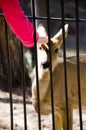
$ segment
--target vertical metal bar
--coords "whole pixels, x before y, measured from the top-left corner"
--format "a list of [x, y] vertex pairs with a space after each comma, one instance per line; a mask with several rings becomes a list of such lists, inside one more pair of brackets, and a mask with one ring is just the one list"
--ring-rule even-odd
[[63, 44], [64, 42], [63, 46], [63, 50], [64, 64], [64, 76], [65, 88], [65, 92], [66, 106], [66, 118], [67, 126], [67, 130], [69, 130], [69, 117], [68, 104], [68, 96], [67, 83], [67, 73], [66, 60], [66, 51], [65, 38], [64, 26], [65, 22], [64, 17], [64, 0], [61, 0], [61, 12], [62, 20], [62, 24], [63, 38]]
[[35, 14], [35, 2], [36, 1], [32, 0], [32, 6], [33, 18], [34, 32], [34, 39], [35, 47], [36, 61], [36, 80], [37, 90], [37, 94], [38, 108], [38, 118], [39, 130], [41, 130], [41, 121], [40, 108], [40, 100], [39, 87], [38, 74], [38, 64], [37, 60], [38, 62], [37, 56], [37, 52], [36, 39], [36, 27]]
[[[50, 58], [49, 56], [50, 60], [50, 84], [51, 98], [51, 102], [52, 116], [52, 122], [53, 128], [51, 129], [55, 130], [55, 122], [54, 118], [55, 120], [54, 115], [54, 98], [53, 89], [52, 76], [52, 63], [51, 50], [51, 46], [49, 43], [49, 54]], [[48, 36], [48, 41], [50, 44], [50, 13], [49, 4], [49, 0], [45, 1], [48, 2], [46, 4], [47, 8], [46, 6], [47, 10], [47, 22]], [[57, 123], [58, 123], [58, 122], [57, 121]]]
[[7, 52], [8, 66], [8, 72], [7, 70], [8, 74], [7, 77], [8, 75], [8, 83], [9, 89], [10, 103], [10, 112], [11, 126], [11, 130], [13, 130], [13, 107], [12, 94], [12, 74], [11, 67], [12, 69], [11, 64], [11, 59], [9, 58], [11, 58], [10, 54], [10, 50], [8, 40], [8, 36], [7, 32], [8, 34], [7, 29], [7, 24], [4, 18], [5, 24], [5, 29], [6, 37], [6, 41], [7, 45], [6, 43], [7, 48]]
[[80, 83], [80, 70], [79, 57], [79, 18], [78, 11], [79, 5], [78, 0], [75, 0], [76, 11], [75, 9], [76, 13], [75, 11], [76, 15], [76, 48], [77, 62], [77, 76], [78, 90], [78, 95], [79, 109], [79, 113], [80, 121], [79, 119], [80, 123], [80, 130], [83, 130], [82, 119], [82, 114], [81, 101], [81, 96]]
[[22, 81], [23, 95], [23, 100], [24, 114], [24, 129], [27, 130], [27, 123], [26, 110], [26, 98], [25, 94], [26, 96], [25, 89], [25, 72], [24, 63], [23, 50], [23, 46], [21, 42], [21, 69]]

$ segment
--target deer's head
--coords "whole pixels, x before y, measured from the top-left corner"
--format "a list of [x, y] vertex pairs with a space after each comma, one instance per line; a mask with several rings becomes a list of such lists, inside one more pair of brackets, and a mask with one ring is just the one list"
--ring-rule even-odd
[[[38, 63], [39, 67], [43, 67], [41, 68], [45, 69], [49, 68], [50, 60], [50, 55], [49, 57], [50, 54], [50, 50], [51, 52], [52, 64], [52, 68], [53, 70], [56, 65], [58, 60], [57, 61], [58, 55], [58, 51], [61, 46], [63, 42], [63, 31], [61, 28], [60, 31], [54, 36], [50, 39], [50, 43], [46, 44], [38, 44]], [[40, 35], [44, 35], [43, 36], [47, 35], [45, 30], [43, 26], [38, 28], [39, 31], [38, 31]], [[65, 37], [66, 38], [68, 31], [68, 25], [67, 23], [64, 27], [64, 31]]]

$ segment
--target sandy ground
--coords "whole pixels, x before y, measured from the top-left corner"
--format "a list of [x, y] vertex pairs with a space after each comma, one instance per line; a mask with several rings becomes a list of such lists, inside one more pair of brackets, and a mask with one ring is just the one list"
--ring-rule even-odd
[[[23, 105], [22, 90], [17, 89], [15, 92], [14, 90], [12, 95], [13, 101], [13, 122], [14, 130], [25, 130], [24, 127], [24, 114], [23, 114], [24, 112], [23, 107], [24, 109]], [[10, 114], [9, 93], [7, 92], [0, 91], [0, 130], [11, 130], [10, 123], [11, 125], [10, 120]], [[35, 112], [32, 105], [31, 101], [31, 97], [30, 90], [27, 90], [26, 93], [26, 104], [27, 120], [27, 130], [39, 130], [38, 125], [38, 116]], [[52, 130], [52, 115], [47, 115], [49, 116], [41, 116], [41, 124], [42, 130]], [[74, 117], [73, 122], [73, 130], [80, 130], [79, 119], [79, 115], [78, 110], [74, 110], [73, 113]], [[82, 113], [83, 123], [83, 130], [86, 130], [86, 113], [85, 109]]]

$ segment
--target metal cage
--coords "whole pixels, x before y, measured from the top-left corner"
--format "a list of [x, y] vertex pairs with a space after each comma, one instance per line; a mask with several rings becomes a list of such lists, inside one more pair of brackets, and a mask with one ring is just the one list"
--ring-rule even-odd
[[[67, 130], [69, 130], [68, 110], [68, 99], [67, 92], [68, 94], [67, 85], [67, 80], [66, 63], [66, 47], [64, 35], [64, 24], [67, 23], [73, 22], [75, 24], [76, 38], [76, 48], [77, 66], [77, 74], [78, 92], [78, 100], [79, 112], [80, 130], [83, 130], [82, 113], [81, 99], [80, 84], [80, 72], [79, 55], [80, 51], [79, 42], [79, 24], [82, 23], [86, 22], [86, 19], [84, 18], [80, 18], [79, 15], [79, 1], [77, 0], [73, 1], [75, 6], [75, 16], [74, 18], [70, 17], [65, 17], [65, 7], [64, 7], [66, 0], [60, 0], [59, 3], [60, 14], [61, 12], [60, 17], [57, 17], [51, 16], [50, 11], [50, 0], [46, 0], [46, 6], [45, 4], [46, 12], [46, 16], [37, 16], [35, 11], [35, 7], [36, 1], [34, 0], [32, 0], [32, 15], [27, 17], [33, 21], [33, 23], [35, 30], [36, 30], [36, 21], [39, 20], [43, 21], [44, 19], [46, 22], [48, 33], [49, 41], [50, 43], [51, 27], [50, 22], [55, 20], [62, 26], [63, 30], [63, 43], [64, 41], [63, 49], [64, 65], [65, 85], [65, 90], [66, 106], [67, 124]], [[10, 87], [9, 91], [10, 99], [10, 129], [13, 130], [14, 130], [14, 126], [13, 111], [13, 107], [12, 90], [12, 72], [11, 68], [10, 53], [9, 49], [8, 40], [7, 24], [5, 20], [4, 19], [5, 23], [5, 30], [7, 46], [7, 50], [8, 64], [8, 83]], [[22, 79], [23, 97], [24, 121], [24, 130], [28, 130], [27, 125], [27, 116], [26, 105], [27, 107], [25, 92], [25, 74], [24, 65], [23, 60], [24, 62], [23, 53], [23, 47], [21, 44], [21, 67]], [[40, 106], [39, 87], [38, 75], [37, 62], [37, 55], [36, 57], [36, 71], [37, 87], [38, 105], [38, 129], [41, 130], [41, 123]], [[51, 64], [50, 69], [51, 67], [50, 72], [51, 78], [50, 76], [51, 92], [51, 98], [52, 106], [51, 104], [52, 110], [52, 130], [55, 130], [54, 117], [54, 102], [53, 93], [52, 76], [52, 66]], [[35, 32], [34, 30], [34, 34], [35, 50], [35, 54], [37, 54], [36, 43], [36, 31]], [[3, 14], [0, 14], [0, 17], [3, 17]], [[50, 51], [50, 57], [52, 63], [51, 55], [51, 53]], [[58, 0], [57, 3], [58, 5]], [[41, 2], [40, 0], [39, 2]], [[53, 2], [54, 4], [54, 1]]]

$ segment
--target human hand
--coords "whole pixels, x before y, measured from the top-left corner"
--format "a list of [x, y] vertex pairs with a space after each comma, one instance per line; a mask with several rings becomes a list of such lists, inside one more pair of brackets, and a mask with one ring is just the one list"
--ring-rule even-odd
[[44, 44], [48, 43], [48, 37], [43, 36], [39, 36], [38, 41], [36, 41], [40, 44]]

